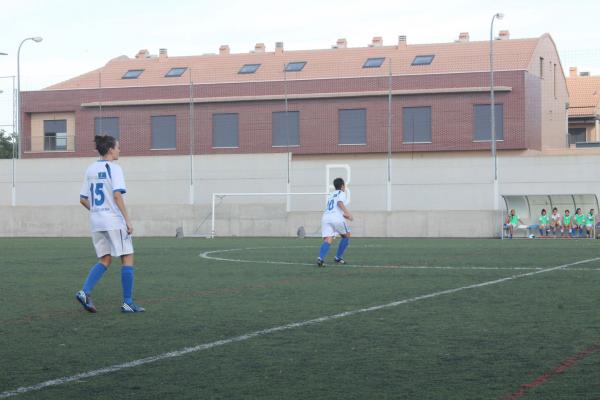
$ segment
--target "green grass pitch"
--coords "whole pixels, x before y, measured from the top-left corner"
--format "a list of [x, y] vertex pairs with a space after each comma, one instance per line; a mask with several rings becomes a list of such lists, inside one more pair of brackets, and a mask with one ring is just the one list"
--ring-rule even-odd
[[[477, 240], [353, 239], [345, 257], [349, 266], [314, 267], [319, 239], [226, 238], [212, 239], [136, 238], [136, 301], [147, 309], [147, 313], [123, 315], [119, 311], [121, 296], [119, 263], [115, 262], [92, 293], [98, 314], [85, 313], [74, 298], [95, 259], [90, 238], [0, 238], [0, 399], [19, 388], [29, 388], [38, 384], [204, 344], [208, 347], [139, 365], [84, 377], [11, 396], [17, 399], [432, 399], [597, 399], [600, 392], [600, 264], [600, 243], [594, 240]], [[548, 271], [544, 270], [584, 260], [592, 261]], [[286, 329], [264, 331], [278, 326]]]

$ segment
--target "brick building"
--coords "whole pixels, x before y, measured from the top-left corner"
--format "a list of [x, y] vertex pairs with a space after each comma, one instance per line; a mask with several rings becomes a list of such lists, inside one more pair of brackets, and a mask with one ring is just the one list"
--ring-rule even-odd
[[576, 67], [569, 68], [569, 76], [567, 79], [567, 83], [570, 95], [568, 115], [569, 121], [569, 144], [578, 146], [595, 144], [596, 146], [600, 141], [600, 76], [590, 76], [589, 72], [581, 72], [579, 75]]
[[[381, 153], [388, 151], [388, 117], [391, 122], [392, 152], [472, 151], [490, 149], [489, 41], [469, 41], [469, 33], [462, 33], [456, 41], [450, 43], [410, 45], [402, 35], [396, 45], [384, 46], [381, 37], [375, 37], [369, 47], [351, 48], [343, 38], [328, 50], [286, 51], [280, 41], [273, 52], [267, 52], [261, 43], [250, 53], [230, 54], [228, 45], [221, 46], [218, 54], [170, 58], [165, 48], [155, 57], [143, 49], [133, 58], [117, 57], [98, 69], [39, 91], [23, 92], [21, 104], [24, 158], [94, 156], [93, 139], [94, 132], [105, 132], [119, 137], [123, 154], [145, 156], [162, 155], [290, 152], [294, 154]], [[499, 150], [537, 150], [567, 147], [565, 127], [568, 95], [564, 74], [554, 42], [548, 34], [528, 39], [510, 39], [507, 31], [502, 31], [494, 44], [496, 107], [496, 128]]]

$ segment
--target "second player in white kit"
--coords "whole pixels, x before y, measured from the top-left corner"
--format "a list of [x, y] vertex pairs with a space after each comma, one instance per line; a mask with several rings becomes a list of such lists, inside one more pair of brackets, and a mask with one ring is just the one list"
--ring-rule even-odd
[[352, 221], [353, 217], [346, 207], [347, 199], [345, 189], [345, 181], [341, 178], [336, 178], [333, 183], [336, 190], [329, 195], [327, 200], [326, 207], [322, 216], [321, 225], [323, 241], [320, 248], [319, 256], [317, 260], [317, 265], [323, 268], [325, 257], [337, 233], [342, 237], [334, 261], [340, 264], [345, 264], [343, 257], [344, 252], [348, 246], [351, 234], [346, 220]]

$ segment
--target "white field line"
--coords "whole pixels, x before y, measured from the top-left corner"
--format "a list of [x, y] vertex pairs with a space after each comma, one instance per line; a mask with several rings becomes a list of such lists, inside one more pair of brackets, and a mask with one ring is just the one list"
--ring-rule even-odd
[[[346, 264], [339, 266], [334, 264], [334, 267], [343, 269], [350, 268], [360, 268], [391, 269], [415, 269], [454, 270], [518, 270], [534, 271], [544, 269], [539, 267], [490, 267], [464, 266], [460, 267], [442, 266], [397, 265], [372, 265]], [[258, 250], [281, 249], [278, 247], [253, 247], [251, 248], [242, 248], [207, 251], [199, 254], [200, 257], [211, 260], [220, 261], [240, 263], [269, 264], [297, 265], [304, 266], [315, 266], [315, 263], [308, 263], [281, 261], [263, 260], [252, 260], [218, 257], [211, 255], [220, 253], [240, 251]], [[600, 271], [600, 268], [585, 268], [583, 269], [569, 268], [570, 271]], [[296, 246], [292, 248], [314, 248], [314, 246]], [[330, 268], [331, 264], [327, 266]]]
[[248, 333], [238, 336], [185, 348], [103, 368], [42, 382], [31, 386], [22, 387], [0, 393], [0, 400], [18, 395], [89, 378], [93, 378], [102, 375], [164, 360], [180, 357], [187, 354], [202, 351], [275, 333], [318, 324], [351, 316], [395, 307], [406, 304], [472, 289], [495, 285], [509, 281], [566, 268], [572, 266], [600, 260], [598, 257], [529, 272], [466, 286], [445, 290], [379, 305], [339, 313], [308, 320], [278, 326]]

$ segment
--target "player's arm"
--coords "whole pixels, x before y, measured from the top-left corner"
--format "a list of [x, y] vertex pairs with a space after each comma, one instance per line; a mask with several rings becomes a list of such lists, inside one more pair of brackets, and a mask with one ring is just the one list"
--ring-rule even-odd
[[338, 207], [342, 210], [344, 218], [349, 219], [347, 220], [353, 221], [353, 217], [352, 215], [345, 206], [343, 201], [338, 201], [337, 203]]
[[89, 212], [90, 209], [90, 203], [87, 197], [80, 197], [80, 204], [85, 207]]
[[114, 194], [115, 203], [121, 212], [125, 220], [128, 234], [132, 234], [133, 232], [133, 227], [128, 216], [123, 197], [121, 192], [119, 191], [115, 191]]

